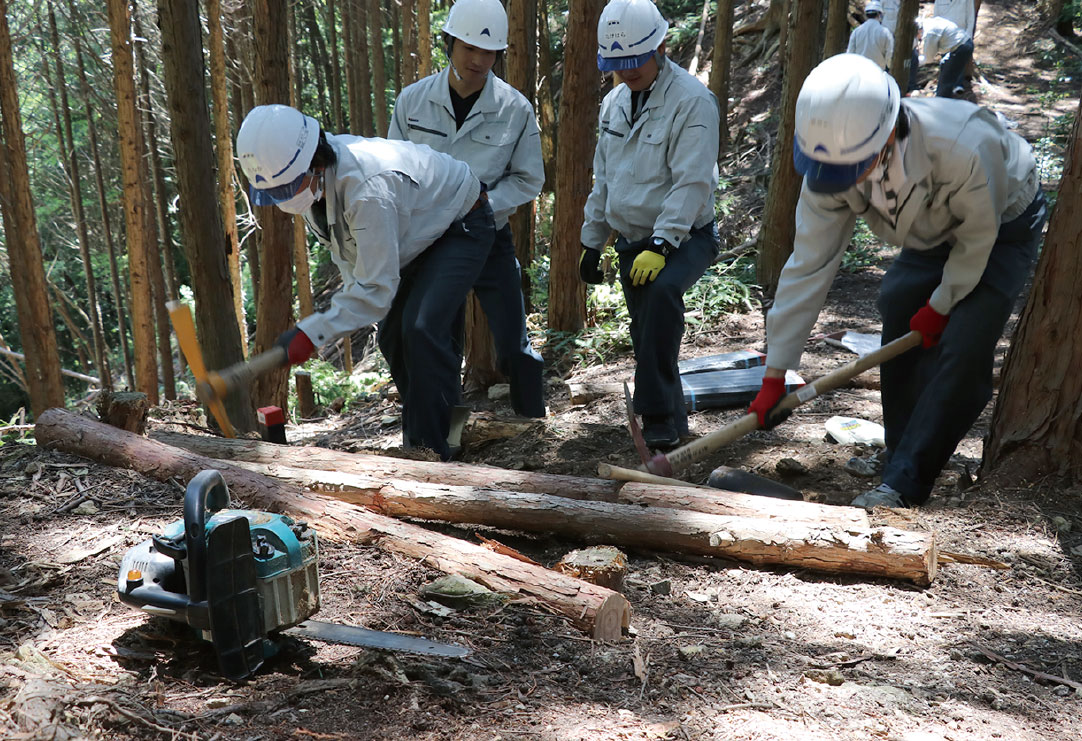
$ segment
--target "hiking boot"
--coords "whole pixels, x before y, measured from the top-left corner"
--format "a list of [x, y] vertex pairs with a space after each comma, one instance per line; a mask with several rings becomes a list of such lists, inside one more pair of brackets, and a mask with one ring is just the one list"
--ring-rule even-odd
[[869, 511], [876, 507], [901, 508], [908, 507], [903, 495], [888, 484], [882, 483], [879, 486], [858, 496], [852, 500], [851, 505], [865, 508]]
[[646, 445], [652, 448], [669, 449], [679, 444], [680, 437], [670, 415], [643, 415], [643, 435]]
[[851, 457], [844, 465], [843, 469], [853, 475], [864, 478], [873, 478], [881, 474], [884, 466], [883, 457], [878, 453], [869, 456], [865, 458], [858, 456]]

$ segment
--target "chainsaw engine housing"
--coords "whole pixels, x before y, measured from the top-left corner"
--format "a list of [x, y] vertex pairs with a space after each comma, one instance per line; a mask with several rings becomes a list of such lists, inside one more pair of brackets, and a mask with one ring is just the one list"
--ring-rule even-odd
[[142, 610], [190, 625], [215, 646], [222, 674], [232, 679], [242, 679], [254, 672], [275, 649], [271, 634], [301, 623], [320, 609], [317, 534], [304, 524], [282, 515], [258, 511], [229, 509], [229, 493], [220, 472], [206, 469], [193, 478], [185, 492], [184, 519], [171, 524], [163, 532], [130, 549], [121, 562], [118, 578], [119, 599]]

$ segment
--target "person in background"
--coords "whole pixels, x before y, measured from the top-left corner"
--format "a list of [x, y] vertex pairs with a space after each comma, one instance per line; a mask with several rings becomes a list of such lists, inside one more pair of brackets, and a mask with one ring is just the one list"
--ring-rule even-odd
[[964, 79], [966, 67], [972, 59], [974, 47], [972, 37], [964, 30], [951, 21], [944, 18], [931, 16], [918, 19], [918, 36], [922, 49], [920, 64], [930, 64], [940, 57], [936, 96], [948, 98], [957, 97], [965, 92]]
[[975, 30], [976, 12], [974, 0], [935, 0], [932, 12], [933, 16], [947, 19], [969, 34], [971, 38], [975, 36]]
[[431, 448], [445, 461], [453, 457], [448, 441], [451, 409], [460, 399], [460, 361], [450, 332], [454, 316], [481, 272], [495, 239], [494, 218], [481, 184], [464, 162], [414, 143], [323, 132], [315, 119], [285, 104], [253, 107], [240, 126], [236, 144], [237, 157], [250, 184], [250, 197], [257, 206], [275, 205], [285, 213], [299, 214], [329, 252], [342, 277], [344, 287], [332, 296], [329, 308], [303, 318], [275, 342], [286, 350], [289, 365], [305, 363], [318, 347], [378, 321], [378, 341], [401, 397], [404, 446]]
[[861, 55], [841, 54], [821, 62], [804, 81], [796, 103], [794, 165], [804, 180], [797, 207], [794, 249], [781, 274], [773, 305], [767, 316], [767, 367], [761, 389], [749, 409], [766, 429], [777, 425], [789, 415], [775, 407], [785, 394], [784, 371], [796, 368], [851, 237], [858, 215], [880, 239], [902, 248], [883, 277], [877, 306], [882, 317], [883, 345], [915, 330], [922, 334], [922, 345], [885, 362], [880, 368], [886, 455], [881, 485], [852, 499], [854, 506], [914, 507], [926, 502], [943, 467], [991, 397], [995, 349], [1032, 266], [1046, 217], [1046, 207], [1032, 150], [1026, 141], [1006, 129], [995, 114], [966, 101], [937, 98], [902, 98], [895, 79]]
[[459, 0], [452, 6], [443, 29], [449, 63], [446, 69], [406, 87], [397, 98], [387, 137], [427, 145], [466, 163], [485, 186], [495, 219], [497, 239], [473, 288], [488, 319], [501, 371], [510, 379], [510, 403], [517, 414], [529, 417], [544, 417], [543, 361], [531, 345], [527, 333], [520, 273], [508, 220], [518, 207], [536, 198], [545, 180], [539, 131], [532, 106], [519, 92], [491, 72], [493, 65], [507, 45], [508, 18], [499, 0]]
[[631, 318], [631, 336], [636, 361], [634, 407], [642, 417], [646, 444], [659, 449], [675, 446], [687, 431], [686, 409], [677, 364], [684, 324], [683, 294], [699, 279], [717, 256], [719, 241], [715, 224], [714, 195], [718, 180], [720, 113], [714, 94], [664, 54], [667, 23], [651, 0], [611, 0], [602, 11], [598, 25], [598, 69], [618, 74], [621, 81], [603, 99], [599, 119], [599, 136], [593, 163], [594, 183], [585, 205], [581, 235], [580, 276], [586, 283], [602, 283], [601, 254], [612, 232], [616, 232], [615, 250], [619, 259], [620, 278]]
[[881, 16], [883, 8], [881, 0], [868, 0], [865, 6], [866, 21], [851, 33], [847, 49], [848, 53], [860, 54], [867, 57], [884, 69], [889, 71], [894, 47], [894, 39], [892, 33], [881, 24]]

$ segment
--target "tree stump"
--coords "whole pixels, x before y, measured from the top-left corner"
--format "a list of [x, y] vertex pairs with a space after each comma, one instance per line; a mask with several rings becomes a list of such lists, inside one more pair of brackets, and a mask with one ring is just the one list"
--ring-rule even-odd
[[564, 556], [555, 566], [555, 570], [599, 586], [621, 592], [627, 571], [627, 559], [624, 553], [612, 546], [598, 546], [573, 551]]
[[105, 391], [98, 398], [97, 409], [101, 422], [141, 436], [145, 433], [149, 403], [147, 395], [141, 392], [113, 392]]
[[311, 376], [310, 372], [304, 370], [295, 372], [294, 377], [298, 403], [298, 417], [302, 420], [313, 419], [316, 415], [316, 405]]

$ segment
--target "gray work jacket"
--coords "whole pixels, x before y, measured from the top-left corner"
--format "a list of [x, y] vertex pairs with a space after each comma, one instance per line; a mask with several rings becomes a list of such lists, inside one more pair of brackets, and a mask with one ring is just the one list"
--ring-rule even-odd
[[890, 31], [883, 26], [878, 19], [869, 19], [852, 32], [848, 43], [847, 52], [862, 55], [870, 59], [881, 68], [888, 68], [891, 61], [894, 45], [894, 38]]
[[460, 129], [456, 130], [456, 121], [449, 91], [449, 68], [405, 87], [398, 97], [389, 126], [388, 138], [407, 140], [432, 147], [468, 164], [475, 175], [486, 185], [497, 228], [502, 228], [517, 208], [537, 197], [544, 183], [544, 168], [539, 132], [533, 109], [523, 95], [490, 72], [481, 94]]
[[704, 85], [673, 62], [665, 58], [639, 119], [632, 121], [630, 89], [621, 83], [606, 96], [600, 109], [600, 130], [594, 157], [594, 184], [584, 208], [581, 243], [590, 248], [602, 250], [612, 229], [632, 242], [658, 236], [679, 247], [691, 230], [714, 221], [714, 192], [718, 184], [719, 110], [715, 97]]
[[949, 20], [966, 32], [972, 37], [975, 33], [975, 23], [976, 13], [974, 0], [935, 0], [933, 11], [933, 16], [944, 18]]
[[465, 164], [449, 156], [413, 143], [355, 136], [327, 134], [327, 139], [339, 157], [336, 165], [325, 170], [324, 192], [327, 222], [324, 230], [311, 209], [304, 214], [305, 222], [328, 250], [343, 279], [343, 287], [332, 297], [329, 309], [301, 319], [297, 325], [317, 347], [382, 319], [389, 310], [400, 281], [400, 271], [438, 239], [453, 222], [463, 217], [480, 197], [480, 183]]
[[817, 318], [850, 239], [858, 215], [863, 218], [872, 232], [888, 244], [924, 251], [946, 243], [951, 246], [940, 283], [929, 299], [932, 308], [945, 315], [977, 285], [987, 265], [1000, 225], [1020, 216], [1034, 199], [1040, 186], [1031, 146], [1019, 136], [1006, 130], [994, 113], [968, 102], [941, 98], [905, 99], [901, 103], [909, 115], [910, 129], [903, 159], [906, 179], [898, 194], [899, 209], [896, 223], [875, 208], [871, 201], [872, 184], [865, 181], [837, 194], [814, 193], [803, 185], [797, 207], [795, 247], [781, 274], [774, 304], [767, 316], [768, 367], [797, 369], [804, 344]]

